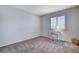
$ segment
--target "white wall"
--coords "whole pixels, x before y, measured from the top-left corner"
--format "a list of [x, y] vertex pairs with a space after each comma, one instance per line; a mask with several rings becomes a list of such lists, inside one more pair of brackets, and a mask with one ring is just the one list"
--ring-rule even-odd
[[21, 41], [36, 37], [40, 35], [40, 18], [37, 16], [31, 14], [27, 12], [14, 8], [10, 6], [0, 6], [0, 47], [3, 46], [15, 43]]
[[40, 20], [41, 24], [41, 35], [44, 36], [52, 38], [51, 37], [51, 33], [50, 35], [51, 31], [50, 29], [52, 28], [50, 28], [51, 26], [50, 22], [50, 18], [55, 15], [59, 15], [62, 14], [66, 15], [66, 31], [63, 31], [62, 36], [61, 34], [61, 39], [64, 40], [68, 40], [74, 37], [79, 37], [79, 7], [74, 7], [76, 8], [72, 8], [61, 11], [49, 14], [41, 16], [41, 22]]

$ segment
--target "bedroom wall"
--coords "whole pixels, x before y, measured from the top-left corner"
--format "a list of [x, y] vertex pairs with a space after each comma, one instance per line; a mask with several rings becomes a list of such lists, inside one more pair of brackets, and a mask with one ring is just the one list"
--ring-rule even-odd
[[61, 36], [61, 40], [69, 40], [74, 37], [78, 37], [79, 39], [79, 7], [75, 7], [73, 8], [72, 8], [60, 11], [49, 14], [41, 16], [41, 22], [40, 20], [41, 24], [41, 35], [44, 36], [52, 38], [51, 34], [49, 33], [51, 33], [50, 22], [50, 17], [56, 15], [62, 14], [66, 15], [66, 30], [64, 31], [63, 32]]
[[9, 6], [0, 6], [0, 47], [3, 46], [15, 43], [21, 41], [36, 37], [40, 35], [40, 18], [37, 16], [29, 13], [22, 10], [20, 10], [16, 8]]

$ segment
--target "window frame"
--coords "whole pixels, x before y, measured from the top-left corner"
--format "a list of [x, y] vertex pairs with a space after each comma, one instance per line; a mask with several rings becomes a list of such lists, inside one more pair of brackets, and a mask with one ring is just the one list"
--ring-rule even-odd
[[[50, 18], [51, 21], [51, 18], [56, 17], [57, 19], [57, 23], [58, 21], [58, 17], [61, 16], [65, 16], [65, 26], [64, 24], [65, 28], [66, 29], [62, 29], [64, 32], [67, 28], [67, 23], [66, 25], [67, 19], [66, 15], [55, 15]], [[54, 30], [52, 27], [51, 30]], [[57, 26], [57, 25], [56, 24], [56, 26]]]

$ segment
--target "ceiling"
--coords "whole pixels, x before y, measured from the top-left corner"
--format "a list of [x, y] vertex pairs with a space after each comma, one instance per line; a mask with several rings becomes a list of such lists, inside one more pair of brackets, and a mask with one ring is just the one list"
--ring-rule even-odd
[[75, 7], [77, 5], [13, 5], [13, 7], [18, 8], [27, 12], [37, 15], [41, 16], [46, 14], [51, 13], [62, 10], [69, 8]]

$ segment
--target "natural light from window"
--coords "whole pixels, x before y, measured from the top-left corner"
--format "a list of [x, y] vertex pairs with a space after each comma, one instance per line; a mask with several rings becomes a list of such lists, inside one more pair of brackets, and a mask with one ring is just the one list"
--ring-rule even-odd
[[57, 26], [60, 26], [62, 30], [65, 30], [65, 16], [55, 16], [57, 17], [52, 17], [51, 20], [51, 29], [56, 29]]

